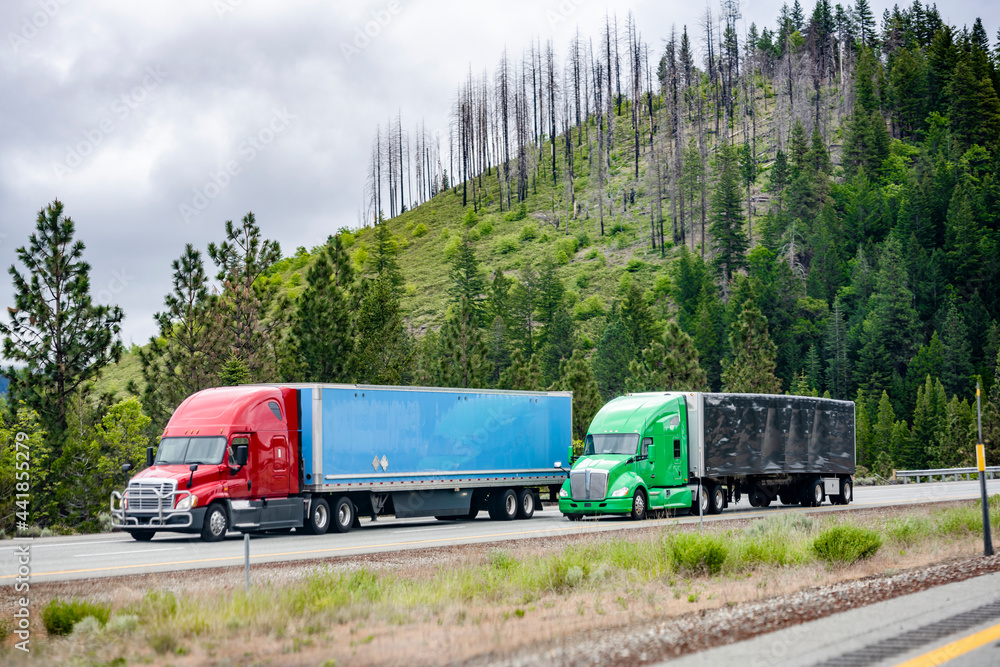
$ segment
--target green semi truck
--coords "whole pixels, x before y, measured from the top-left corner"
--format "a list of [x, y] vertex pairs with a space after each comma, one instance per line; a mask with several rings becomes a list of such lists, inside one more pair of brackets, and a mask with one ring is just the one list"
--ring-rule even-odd
[[855, 415], [854, 402], [798, 396], [688, 392], [633, 393], [610, 401], [597, 414], [588, 428], [582, 455], [570, 458], [573, 466], [559, 493], [559, 510], [572, 521], [585, 516], [627, 514], [640, 521], [651, 512], [686, 509], [713, 515], [746, 496], [753, 507], [766, 507], [776, 501], [789, 505], [817, 506], [828, 500], [837, 505], [852, 501], [855, 466]]

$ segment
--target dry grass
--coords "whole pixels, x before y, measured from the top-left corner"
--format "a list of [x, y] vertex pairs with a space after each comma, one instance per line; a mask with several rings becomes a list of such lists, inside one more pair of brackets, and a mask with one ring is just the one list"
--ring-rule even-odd
[[[239, 589], [237, 576], [209, 587], [205, 576], [191, 574], [197, 585], [148, 592], [141, 582], [113, 584], [90, 598], [112, 603], [114, 614], [105, 629], [84, 623], [68, 638], [33, 637], [33, 653], [27, 659], [8, 648], [0, 656], [0, 662], [15, 664], [108, 664], [117, 659], [146, 664], [260, 664], [317, 665], [332, 657], [339, 664], [433, 665], [534, 646], [571, 634], [612, 628], [790, 593], [809, 587], [888, 573], [976, 554], [982, 545], [975, 531], [976, 503], [955, 504], [822, 515], [779, 514], [764, 520], [739, 520], [709, 527], [708, 541], [727, 547], [718, 575], [678, 556], [678, 544], [694, 549], [702, 541], [688, 529], [667, 521], [629, 537], [592, 535], [569, 541], [536, 540], [442, 551], [448, 557], [409, 559], [404, 553], [372, 558], [369, 565], [338, 559], [295, 576], [257, 584], [248, 597]], [[817, 559], [810, 546], [821, 529], [846, 521], [874, 529], [884, 537], [884, 545], [874, 557], [833, 569]]]

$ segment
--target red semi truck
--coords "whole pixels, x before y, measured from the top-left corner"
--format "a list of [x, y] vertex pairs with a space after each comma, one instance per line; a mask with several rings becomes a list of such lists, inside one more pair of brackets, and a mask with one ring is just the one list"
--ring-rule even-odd
[[147, 468], [135, 474], [124, 491], [111, 496], [112, 523], [138, 540], [150, 540], [156, 531], [200, 532], [205, 541], [221, 540], [230, 528], [246, 532], [303, 528], [315, 534], [350, 531], [359, 514], [405, 517], [472, 518], [484, 508], [495, 519], [529, 518], [540, 505], [540, 490], [551, 490], [552, 498], [567, 475], [561, 467], [571, 443], [572, 395], [568, 392], [531, 392], [348, 385], [306, 384], [297, 385], [254, 385], [208, 389], [190, 396], [173, 412], [156, 449], [147, 449]]

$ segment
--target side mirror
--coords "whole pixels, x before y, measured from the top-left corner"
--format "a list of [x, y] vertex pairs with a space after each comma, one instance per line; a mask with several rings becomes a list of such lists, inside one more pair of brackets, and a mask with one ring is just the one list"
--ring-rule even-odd
[[154, 451], [154, 447], [151, 446], [146, 448], [146, 461], [147, 467], [153, 466], [155, 458]]
[[193, 483], [193, 475], [195, 471], [197, 471], [198, 467], [199, 467], [197, 463], [193, 463], [189, 466], [190, 474], [189, 479], [187, 484], [187, 488], [190, 489]]
[[189, 466], [189, 470], [192, 472], [196, 471], [198, 469], [198, 465], [200, 464], [194, 463]]
[[121, 466], [121, 470], [123, 473], [127, 473], [131, 468], [132, 467], [130, 463], [126, 463]]
[[248, 447], [245, 445], [238, 445], [235, 451], [235, 460], [238, 466], [246, 466], [248, 459]]
[[574, 451], [572, 443], [568, 448], [567, 460], [569, 465], [571, 466], [575, 460]]

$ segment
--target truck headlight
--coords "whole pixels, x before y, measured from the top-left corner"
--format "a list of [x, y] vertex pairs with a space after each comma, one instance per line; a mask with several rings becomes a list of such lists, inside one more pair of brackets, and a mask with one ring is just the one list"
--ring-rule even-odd
[[569, 497], [569, 494], [565, 488], [561, 488], [559, 492], [559, 497], [561, 498], [565, 498]]
[[179, 500], [176, 506], [176, 510], [183, 511], [189, 510], [197, 505], [197, 496], [192, 494]]
[[616, 498], [623, 497], [627, 495], [629, 491], [629, 487], [621, 487], [611, 493], [611, 497]]

